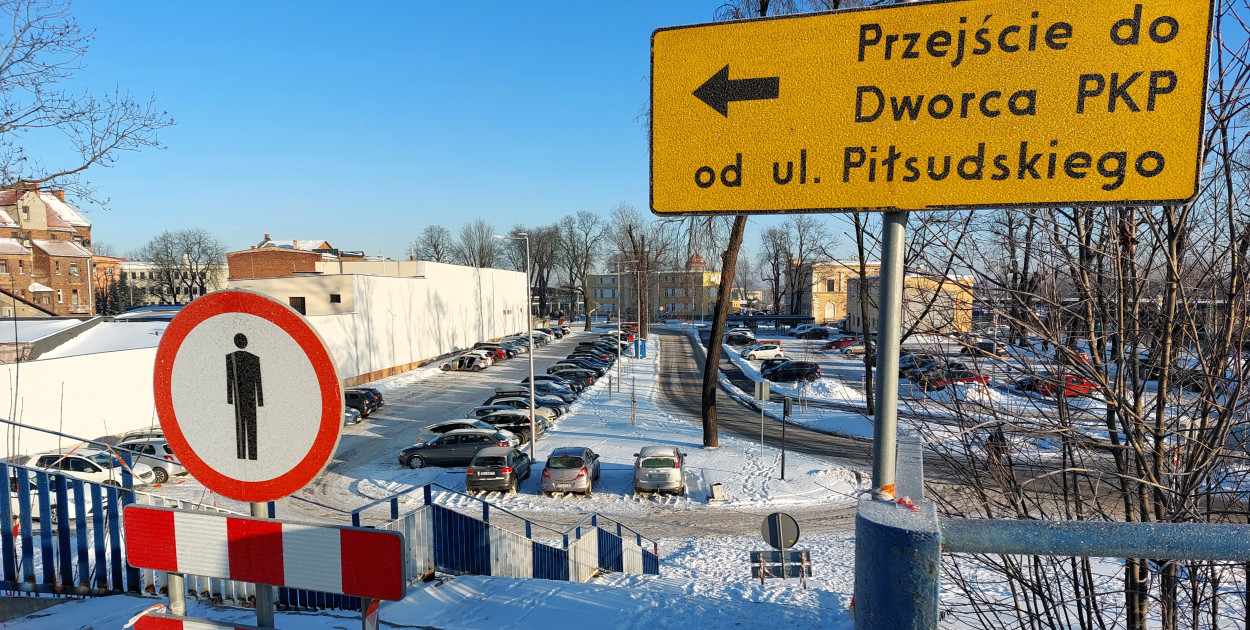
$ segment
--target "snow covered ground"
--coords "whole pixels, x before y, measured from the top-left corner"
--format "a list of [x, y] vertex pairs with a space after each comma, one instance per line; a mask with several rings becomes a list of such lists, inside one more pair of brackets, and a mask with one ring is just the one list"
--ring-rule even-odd
[[[805, 591], [796, 581], [771, 580], [764, 586], [750, 579], [748, 553], [767, 547], [755, 532], [767, 513], [780, 510], [796, 515], [800, 523], [851, 506], [859, 489], [855, 472], [806, 455], [787, 454], [787, 481], [779, 481], [779, 451], [726, 435], [717, 449], [702, 449], [698, 426], [669, 415], [657, 387], [658, 357], [654, 343], [646, 359], [625, 359], [623, 388], [609, 395], [606, 379], [591, 387], [537, 444], [537, 464], [517, 495], [489, 494], [484, 499], [538, 521], [565, 522], [593, 512], [634, 522], [656, 521], [656, 531], [638, 530], [657, 539], [661, 557], [660, 577], [614, 574], [599, 577], [585, 584], [472, 576], [457, 577], [412, 589], [404, 601], [382, 604], [383, 623], [441, 628], [502, 629], [562, 625], [593, 612], [596, 628], [689, 628], [692, 621], [702, 627], [780, 624], [794, 628], [851, 628], [847, 610], [852, 588], [853, 541], [846, 529], [803, 534], [797, 547], [812, 550], [814, 576]], [[122, 596], [69, 602], [7, 624], [11, 628], [120, 628], [135, 614], [161, 599]], [[589, 445], [603, 456], [603, 478], [592, 497], [542, 497], [537, 490], [544, 456], [557, 446]], [[685, 497], [635, 498], [632, 492], [632, 455], [642, 444], [673, 443], [686, 450], [689, 493]], [[370, 465], [354, 487], [363, 499], [387, 496], [432, 482], [463, 491], [463, 469], [407, 469], [389, 461]], [[354, 627], [357, 617], [342, 610], [319, 613], [278, 613], [277, 627], [315, 630]], [[252, 611], [191, 603], [189, 615], [245, 624], [253, 620]], [[436, 368], [417, 370], [376, 383], [388, 394], [440, 376]], [[207, 498], [202, 486], [190, 479], [151, 490], [163, 495], [195, 500]], [[722, 483], [727, 499], [723, 504], [707, 502], [707, 484]], [[452, 506], [469, 500], [455, 493], [440, 493], [435, 500]], [[636, 424], [630, 424], [630, 388], [636, 390]], [[220, 507], [246, 509], [218, 499]]]

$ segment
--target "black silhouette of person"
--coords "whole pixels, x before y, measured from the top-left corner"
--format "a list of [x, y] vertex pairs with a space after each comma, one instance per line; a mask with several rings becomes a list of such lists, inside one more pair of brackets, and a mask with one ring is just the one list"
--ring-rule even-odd
[[244, 350], [248, 343], [245, 334], [239, 333], [234, 336], [234, 343], [240, 349], [226, 355], [227, 403], [234, 405], [236, 426], [237, 459], [257, 460], [257, 407], [263, 407], [263, 392], [259, 357]]

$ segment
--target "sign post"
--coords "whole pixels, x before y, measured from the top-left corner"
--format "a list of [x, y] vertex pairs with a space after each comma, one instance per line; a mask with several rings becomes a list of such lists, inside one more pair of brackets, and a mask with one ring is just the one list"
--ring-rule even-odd
[[761, 438], [760, 443], [762, 447], [765, 442], [765, 411], [764, 404], [770, 400], [770, 382], [766, 380], [764, 381], [756, 381], [755, 386], [754, 399], [760, 402], [760, 420]]
[[1165, 0], [1091, 5], [1077, 1], [971, 0], [921, 3], [659, 29], [652, 34], [651, 209], [658, 215], [883, 211], [883, 262], [880, 282], [873, 485], [877, 498], [893, 497], [899, 342], [907, 211], [1075, 205], [1184, 204], [1198, 193], [1213, 0]]
[[[298, 491], [324, 469], [337, 447], [342, 423], [343, 395], [334, 363], [318, 335], [294, 309], [256, 292], [231, 290], [211, 293], [191, 302], [170, 322], [157, 352], [153, 386], [157, 411], [166, 439], [190, 475], [218, 494], [249, 503], [252, 517], [268, 517], [267, 503]], [[273, 627], [273, 588], [257, 582], [256, 610], [259, 627]], [[171, 581], [171, 608], [176, 615], [184, 612], [181, 571]]]

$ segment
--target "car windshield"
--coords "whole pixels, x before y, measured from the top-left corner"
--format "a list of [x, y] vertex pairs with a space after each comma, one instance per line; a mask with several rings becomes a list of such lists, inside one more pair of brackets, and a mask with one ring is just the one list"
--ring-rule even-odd
[[553, 469], [577, 469], [583, 467], [584, 461], [581, 457], [569, 456], [562, 456], [558, 457], [552, 457], [547, 460], [546, 467]]
[[96, 464], [105, 467], [120, 465], [120, 462], [115, 460], [109, 453], [101, 452], [83, 457]]
[[475, 458], [471, 466], [476, 467], [504, 467], [506, 464], [506, 458], [499, 456], [485, 456], [481, 457]]
[[673, 468], [675, 464], [675, 459], [671, 457], [650, 457], [642, 460], [641, 467], [644, 468]]

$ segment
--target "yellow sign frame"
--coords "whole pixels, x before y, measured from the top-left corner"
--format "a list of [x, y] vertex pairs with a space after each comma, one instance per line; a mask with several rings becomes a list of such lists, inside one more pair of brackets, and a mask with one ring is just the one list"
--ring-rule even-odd
[[1077, 0], [1022, 3], [1017, 0], [939, 0], [929, 2], [660, 28], [651, 35], [650, 206], [655, 215], [751, 214], [1100, 205], [1184, 204], [1198, 194], [1214, 0], [1131, 0], [1093, 5]]

